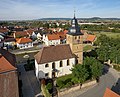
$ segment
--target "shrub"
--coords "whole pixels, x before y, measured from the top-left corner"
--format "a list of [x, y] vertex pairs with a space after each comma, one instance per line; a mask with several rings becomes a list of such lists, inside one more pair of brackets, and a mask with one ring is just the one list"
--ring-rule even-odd
[[52, 83], [48, 83], [46, 86], [47, 89], [50, 90], [52, 89]]

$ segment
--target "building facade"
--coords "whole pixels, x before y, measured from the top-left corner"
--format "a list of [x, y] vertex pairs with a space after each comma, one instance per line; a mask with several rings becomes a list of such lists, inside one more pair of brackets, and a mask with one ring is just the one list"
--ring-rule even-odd
[[[71, 69], [75, 64], [75, 58], [71, 51], [70, 47], [68, 46], [70, 45], [55, 45], [57, 46], [53, 46], [45, 47], [39, 52], [35, 55], [35, 69], [36, 77], [39, 78], [52, 78], [52, 76], [59, 77], [67, 74], [71, 74], [70, 68]], [[53, 72], [54, 71], [56, 72]]]
[[83, 35], [80, 30], [80, 28], [78, 24], [76, 17], [75, 19], [75, 14], [74, 17], [71, 22], [71, 29], [70, 27], [69, 31], [66, 36], [66, 43], [70, 45], [72, 51], [76, 56], [76, 65], [77, 63], [82, 64], [83, 60]]
[[44, 34], [43, 37], [43, 42], [44, 42], [46, 46], [52, 45], [56, 45], [60, 44], [60, 38], [58, 34], [46, 34], [48, 35]]
[[16, 44], [19, 49], [24, 49], [28, 48], [33, 47], [33, 43], [31, 39], [27, 38], [21, 38], [17, 40]]

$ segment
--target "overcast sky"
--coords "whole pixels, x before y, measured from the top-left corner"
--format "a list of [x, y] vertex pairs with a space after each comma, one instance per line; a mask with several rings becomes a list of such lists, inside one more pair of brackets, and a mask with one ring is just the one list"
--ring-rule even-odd
[[71, 18], [73, 17], [74, 9], [75, 7], [76, 13], [76, 17], [79, 18], [96, 17], [111, 17], [120, 18], [120, 0], [0, 0], [0, 20], [26, 20], [33, 19], [46, 18], [50, 18], [54, 17], [55, 18], [62, 18], [60, 17], [67, 18]]

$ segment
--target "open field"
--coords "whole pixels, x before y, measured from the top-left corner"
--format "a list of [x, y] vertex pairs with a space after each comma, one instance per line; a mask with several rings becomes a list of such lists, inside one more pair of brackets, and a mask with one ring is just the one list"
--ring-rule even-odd
[[98, 38], [100, 35], [100, 34], [104, 34], [108, 36], [108, 37], [115, 38], [120, 38], [120, 33], [116, 33], [108, 32], [94, 32], [95, 36], [96, 34]]

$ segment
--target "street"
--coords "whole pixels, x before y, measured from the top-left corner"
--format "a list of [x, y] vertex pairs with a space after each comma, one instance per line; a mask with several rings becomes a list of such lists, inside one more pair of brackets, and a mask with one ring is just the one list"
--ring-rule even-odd
[[[105, 90], [107, 87], [111, 89], [116, 92], [116, 91], [119, 92], [120, 95], [120, 87], [119, 89], [118, 85], [120, 85], [120, 80], [119, 83], [118, 82], [119, 76], [118, 71], [117, 73], [114, 69], [110, 68], [109, 68], [108, 72], [100, 77], [100, 81], [97, 85], [93, 86], [88, 89], [82, 90], [83, 91], [80, 90], [72, 92], [61, 97], [103, 97]], [[119, 84], [116, 86], [118, 87], [114, 87], [117, 85], [115, 84]]]

